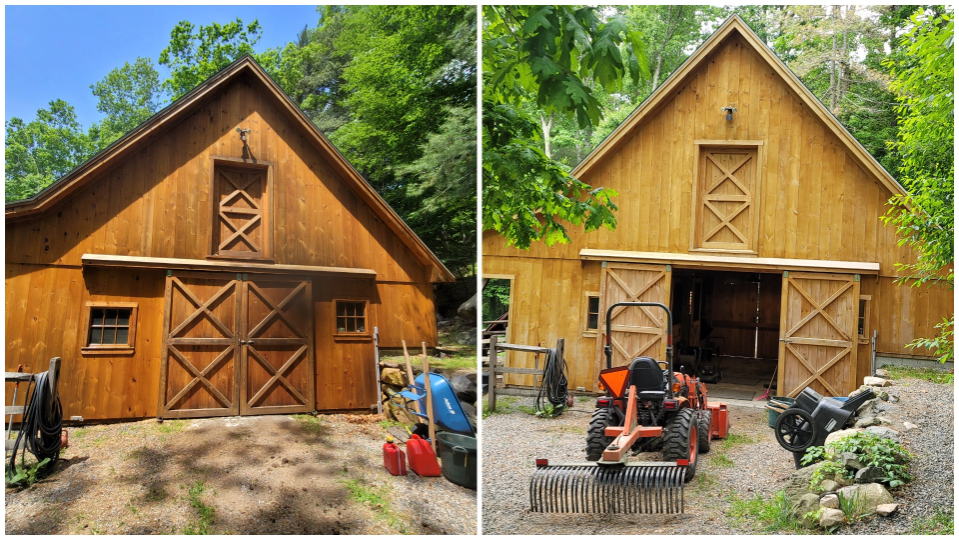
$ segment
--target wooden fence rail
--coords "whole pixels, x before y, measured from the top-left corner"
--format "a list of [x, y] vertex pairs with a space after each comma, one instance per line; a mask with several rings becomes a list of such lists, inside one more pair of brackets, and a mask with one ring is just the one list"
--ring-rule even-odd
[[[543, 372], [539, 367], [537, 362], [535, 368], [518, 368], [497, 366], [497, 357], [499, 349], [538, 354], [549, 354], [550, 349], [542, 347], [498, 342], [498, 336], [494, 335], [490, 337], [489, 350], [489, 362], [488, 375], [489, 379], [488, 400], [488, 407], [490, 411], [496, 411], [496, 374], [503, 373], [539, 375]], [[558, 338], [555, 348], [558, 360], [562, 360], [564, 351], [564, 338]]]

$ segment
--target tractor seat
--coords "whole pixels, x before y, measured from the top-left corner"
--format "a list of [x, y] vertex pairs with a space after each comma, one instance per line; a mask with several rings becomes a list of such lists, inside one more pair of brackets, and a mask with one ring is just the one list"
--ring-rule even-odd
[[637, 399], [640, 401], [661, 401], [665, 400], [666, 392], [664, 391], [645, 391], [641, 392], [638, 392]]
[[629, 367], [630, 376], [629, 381], [629, 385], [634, 386], [640, 394], [648, 391], [663, 392], [665, 388], [664, 376], [663, 371], [659, 366], [655, 360], [649, 357], [637, 357], [632, 360]]

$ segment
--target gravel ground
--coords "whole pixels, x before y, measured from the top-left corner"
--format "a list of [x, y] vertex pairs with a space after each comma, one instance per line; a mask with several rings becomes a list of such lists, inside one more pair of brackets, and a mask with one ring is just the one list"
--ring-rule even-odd
[[[895, 501], [904, 505], [897, 514], [889, 518], [867, 518], [837, 532], [853, 534], [912, 534], [914, 524], [932, 517], [938, 510], [952, 515], [954, 511], [954, 385], [934, 383], [918, 379], [900, 378], [892, 380], [893, 386], [884, 389], [901, 400], [897, 403], [882, 405], [879, 414], [892, 420], [892, 429], [900, 431], [904, 446], [914, 457], [909, 470], [914, 475], [914, 480], [892, 493]], [[918, 426], [917, 430], [905, 431], [903, 425], [906, 420]]]
[[151, 420], [70, 429], [71, 443], [55, 474], [27, 489], [6, 489], [5, 528], [6, 534], [133, 534], [178, 533], [199, 522], [198, 511], [189, 502], [189, 488], [204, 487], [199, 500], [216, 511], [210, 532], [244, 534], [473, 534], [476, 530], [476, 493], [440, 478], [394, 477], [383, 469], [381, 449], [385, 434], [377, 416], [325, 415], [316, 417], [275, 415], [158, 422]]
[[[509, 408], [514, 412], [494, 414], [483, 420], [483, 534], [733, 534], [751, 531], [748, 523], [737, 523], [724, 515], [732, 498], [752, 498], [757, 494], [773, 494], [793, 471], [792, 456], [779, 447], [766, 423], [763, 408], [731, 407], [731, 436], [725, 441], [714, 440], [711, 452], [701, 455], [696, 476], [685, 488], [685, 515], [617, 515], [613, 520], [604, 515], [580, 515], [534, 514], [529, 511], [528, 483], [537, 456], [567, 462], [580, 462], [585, 460], [585, 433], [592, 407], [592, 401], [578, 401], [573, 409], [554, 419], [540, 419], [519, 410], [520, 406], [532, 406], [533, 398], [518, 398]], [[636, 461], [658, 461], [663, 458], [660, 452], [648, 452], [630, 458]], [[503, 398], [498, 398], [498, 410], [505, 410], [500, 404]]]
[[[497, 413], [483, 420], [483, 534], [736, 534], [770, 532], [750, 519], [729, 515], [734, 500], [771, 499], [794, 470], [792, 456], [777, 444], [762, 409], [730, 406], [732, 428], [726, 441], [714, 441], [711, 452], [701, 455], [696, 477], [685, 486], [685, 515], [641, 515], [625, 516], [538, 514], [529, 512], [528, 482], [537, 456], [565, 462], [582, 462], [585, 457], [585, 433], [593, 403], [578, 401], [574, 409], [555, 419], [540, 419], [519, 410], [533, 405], [533, 398], [507, 398], [505, 408], [499, 398]], [[952, 513], [954, 482], [952, 463], [954, 452], [953, 415], [953, 386], [912, 379], [895, 380], [890, 392], [902, 399], [897, 405], [887, 404], [883, 415], [892, 420], [892, 428], [901, 431], [905, 420], [921, 426], [918, 430], [903, 432], [904, 444], [916, 457], [912, 465], [913, 482], [892, 493], [897, 502], [905, 503], [901, 513], [891, 518], [870, 517], [836, 532], [855, 534], [899, 534], [911, 532], [915, 522], [931, 517], [938, 509]], [[638, 461], [658, 461], [662, 453], [643, 453], [631, 459]]]

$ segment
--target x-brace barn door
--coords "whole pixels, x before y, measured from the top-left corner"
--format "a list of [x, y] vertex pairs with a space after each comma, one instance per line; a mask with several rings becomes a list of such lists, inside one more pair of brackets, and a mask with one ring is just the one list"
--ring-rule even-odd
[[718, 148], [703, 147], [699, 159], [699, 176], [694, 196], [694, 207], [695, 217], [692, 248], [729, 251], [755, 251], [758, 220], [757, 204], [758, 200], [758, 149], [746, 147]]
[[312, 294], [310, 281], [299, 278], [271, 277], [250, 277], [246, 274], [171, 273], [167, 279], [165, 301], [163, 352], [161, 363], [159, 417], [198, 417], [230, 415], [309, 412], [314, 408], [314, 375]]
[[[618, 302], [658, 302], [669, 306], [671, 278], [670, 268], [665, 265], [647, 265], [616, 263], [605, 263], [601, 285], [600, 319], [599, 326], [602, 337], [597, 347], [594, 381], [598, 379], [598, 372], [606, 367], [606, 359], [602, 352], [605, 342], [606, 314], [608, 307]], [[611, 342], [613, 351], [612, 362], [613, 366], [625, 365], [637, 356], [646, 356], [665, 361], [667, 322], [665, 311], [657, 308], [641, 307], [617, 307], [611, 314]]]
[[795, 398], [807, 386], [826, 396], [845, 396], [857, 387], [856, 374], [857, 358], [857, 321], [860, 284], [857, 276], [840, 274], [786, 272], [784, 276], [782, 288], [782, 307], [779, 355], [779, 394]]

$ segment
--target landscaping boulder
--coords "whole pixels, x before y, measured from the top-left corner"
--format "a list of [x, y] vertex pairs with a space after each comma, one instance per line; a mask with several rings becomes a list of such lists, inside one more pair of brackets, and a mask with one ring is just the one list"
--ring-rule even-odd
[[884, 369], [876, 369], [875, 374], [876, 377], [888, 378], [888, 371]]
[[475, 372], [470, 374], [457, 376], [452, 379], [451, 383], [459, 399], [464, 403], [471, 403], [475, 401], [477, 397], [476, 376]]
[[863, 384], [867, 386], [880, 387], [885, 387], [890, 385], [889, 381], [883, 378], [879, 377], [870, 377], [868, 376], [863, 378]]
[[880, 400], [884, 401], [888, 401], [890, 396], [889, 395], [887, 391], [881, 390], [877, 391], [879, 392], [875, 392], [875, 394]]
[[821, 490], [825, 493], [834, 492], [839, 490], [843, 486], [834, 480], [826, 479], [821, 482], [819, 486]]
[[420, 421], [417, 417], [404, 408], [392, 402], [388, 402], [387, 404], [390, 417], [399, 422], [410, 425], [414, 424]]
[[873, 398], [863, 403], [856, 412], [856, 416], [862, 417], [867, 416], [873, 415], [876, 410], [877, 406], [881, 400], [878, 398]]
[[457, 344], [467, 346], [476, 345], [476, 331], [464, 331], [457, 334]]
[[382, 382], [390, 385], [402, 387], [406, 386], [407, 384], [406, 376], [404, 372], [397, 368], [388, 368], [381, 369], [380, 378]]
[[855, 390], [852, 391], [849, 395], [849, 397], [852, 397], [866, 391], [875, 391], [875, 388], [872, 387], [867, 385], [861, 385], [860, 387]]
[[872, 416], [866, 417], [861, 417], [855, 422], [855, 427], [859, 428], [863, 428], [880, 425], [881, 423], [878, 417]]
[[810, 493], [811, 483], [812, 476], [819, 464], [814, 464], [799, 469], [793, 472], [784, 485], [783, 488], [790, 503], [793, 507], [798, 504], [803, 495]]
[[840, 457], [841, 458], [841, 462], [844, 468], [857, 471], [863, 468], [864, 466], [859, 460], [858, 456], [854, 453], [850, 452], [843, 452]]
[[475, 294], [460, 305], [457, 310], [458, 314], [465, 319], [470, 321], [475, 320], [477, 312], [477, 295]]
[[799, 498], [798, 502], [791, 507], [791, 511], [794, 517], [805, 527], [810, 528], [815, 527], [815, 518], [805, 518], [806, 514], [817, 511], [819, 507], [819, 497], [811, 492], [803, 495]]
[[828, 494], [819, 499], [819, 506], [824, 508], [828, 508], [839, 509], [839, 500], [837, 495], [833, 494]]
[[862, 431], [864, 431], [860, 428], [853, 428], [851, 429], [846, 429], [837, 431], [827, 435], [824, 444], [827, 448], [827, 458], [831, 460], [836, 460], [839, 456], [833, 448], [829, 448], [830, 445], [846, 437]]
[[897, 511], [899, 505], [895, 503], [891, 503], [887, 504], [881, 504], [877, 506], [876, 512], [879, 516], [886, 517], [890, 516]]
[[893, 441], [897, 443], [901, 443], [901, 440], [899, 436], [899, 432], [887, 427], [879, 426], [874, 426], [866, 428], [866, 433], [871, 433], [883, 439], [888, 439]]
[[821, 513], [819, 523], [821, 527], [826, 528], [836, 527], [845, 523], [845, 514], [841, 510], [829, 508], [824, 508]]
[[877, 508], [880, 504], [888, 504], [894, 502], [892, 496], [885, 487], [877, 483], [871, 483], [867, 484], [859, 484], [843, 488], [839, 491], [846, 500], [854, 500], [858, 497], [859, 503], [854, 511], [858, 514], [871, 513], [876, 512]]
[[855, 476], [855, 480], [857, 484], [868, 484], [881, 481], [885, 476], [883, 470], [877, 467], [869, 466], [858, 470]]

